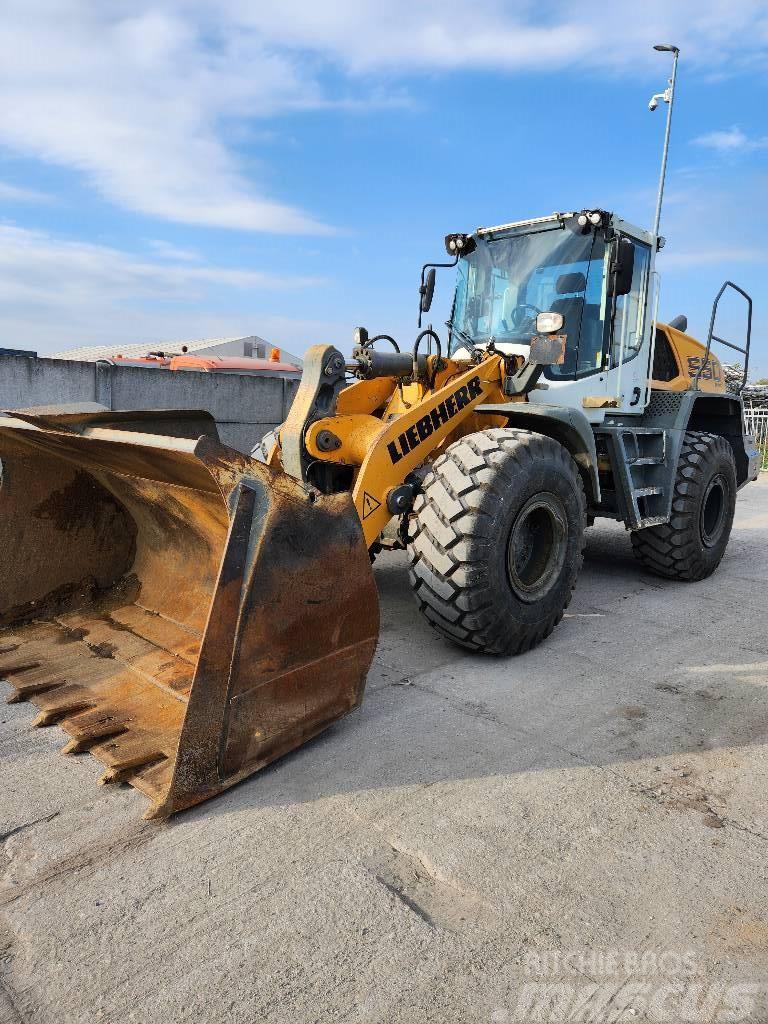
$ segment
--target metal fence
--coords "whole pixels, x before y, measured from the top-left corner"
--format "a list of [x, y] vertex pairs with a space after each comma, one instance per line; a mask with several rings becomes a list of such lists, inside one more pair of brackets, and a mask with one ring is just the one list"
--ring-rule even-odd
[[756, 408], [746, 404], [745, 409], [745, 418], [746, 428], [755, 438], [762, 455], [761, 466], [762, 470], [768, 470], [768, 408]]

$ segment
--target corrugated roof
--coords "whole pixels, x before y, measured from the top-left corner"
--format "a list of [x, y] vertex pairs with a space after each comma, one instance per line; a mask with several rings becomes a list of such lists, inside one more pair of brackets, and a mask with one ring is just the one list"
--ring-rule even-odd
[[182, 348], [186, 347], [187, 353], [193, 353], [240, 341], [248, 341], [266, 346], [268, 353], [273, 344], [257, 336], [236, 336], [229, 337], [167, 342], [146, 342], [125, 344], [117, 343], [109, 345], [77, 347], [60, 351], [47, 358], [53, 358], [80, 361], [94, 361], [105, 358], [111, 358], [118, 354], [125, 356], [144, 356], [150, 351], [161, 351], [172, 354], [182, 355]]

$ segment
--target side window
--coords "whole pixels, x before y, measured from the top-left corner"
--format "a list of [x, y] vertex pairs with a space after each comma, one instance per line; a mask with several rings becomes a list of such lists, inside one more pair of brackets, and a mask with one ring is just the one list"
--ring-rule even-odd
[[494, 267], [492, 271], [491, 286], [491, 307], [489, 311], [490, 319], [486, 329], [490, 335], [500, 330], [507, 331], [510, 327], [505, 318], [509, 304], [509, 278], [506, 270]]
[[581, 328], [578, 365], [577, 369], [579, 376], [602, 370], [604, 337], [605, 311], [604, 307], [605, 283], [608, 273], [609, 247], [597, 239], [593, 249], [593, 257], [590, 262]]
[[665, 333], [657, 328], [656, 333], [653, 365], [652, 372], [652, 379], [661, 382], [667, 382], [676, 378], [680, 372], [670, 343]]
[[552, 274], [548, 308], [563, 315], [564, 321], [563, 331], [567, 336], [565, 360], [562, 364], [545, 368], [545, 376], [551, 379], [571, 379], [595, 373], [602, 368], [605, 311], [603, 299], [605, 292], [604, 283], [607, 272], [607, 249], [601, 239], [595, 239], [589, 261], [547, 269]]
[[630, 293], [617, 297], [614, 325], [611, 361], [612, 366], [618, 365], [622, 352], [624, 363], [638, 354], [643, 342], [647, 305], [650, 256], [650, 248], [637, 241], [633, 241], [635, 252], [633, 278]]
[[472, 265], [469, 270], [470, 276], [469, 289], [471, 297], [467, 306], [466, 314], [469, 325], [469, 333], [473, 335], [487, 335], [492, 333], [493, 314], [496, 303], [499, 271], [487, 265]]

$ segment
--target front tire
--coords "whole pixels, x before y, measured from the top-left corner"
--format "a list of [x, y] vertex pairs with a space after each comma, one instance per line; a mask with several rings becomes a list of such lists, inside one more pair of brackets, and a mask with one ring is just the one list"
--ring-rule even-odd
[[690, 430], [685, 435], [676, 473], [670, 523], [635, 531], [631, 535], [634, 554], [645, 567], [655, 574], [666, 578], [684, 581], [700, 581], [711, 575], [720, 563], [729, 541], [735, 510], [737, 486], [734, 455], [730, 444], [721, 436]]
[[435, 461], [414, 504], [414, 518], [408, 548], [410, 563], [409, 576], [420, 610], [435, 629], [450, 640], [472, 650], [499, 655], [523, 653], [543, 640], [561, 619], [570, 599], [583, 559], [586, 502], [580, 474], [572, 458], [560, 444], [547, 436], [506, 428], [495, 428], [468, 435], [453, 444]]

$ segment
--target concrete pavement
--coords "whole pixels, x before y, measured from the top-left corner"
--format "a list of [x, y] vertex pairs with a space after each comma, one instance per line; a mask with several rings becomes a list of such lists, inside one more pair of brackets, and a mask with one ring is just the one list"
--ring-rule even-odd
[[94, 786], [101, 769], [92, 759], [61, 757], [62, 732], [32, 729], [30, 705], [9, 705], [0, 716], [0, 821], [4, 877], [0, 891], [0, 1021], [40, 1024], [81, 1021], [132, 1024], [183, 1022], [437, 1022], [768, 1020], [768, 859], [768, 478], [741, 493], [732, 543], [717, 575], [697, 585], [672, 584], [648, 575], [634, 562], [624, 528], [603, 523], [590, 530], [586, 564], [567, 617], [543, 647], [513, 660], [486, 659], [452, 648], [420, 621], [410, 596], [403, 555], [382, 556], [375, 567], [382, 599], [382, 634], [363, 709], [303, 749], [219, 798], [163, 824], [141, 822], [144, 801], [134, 790]]

